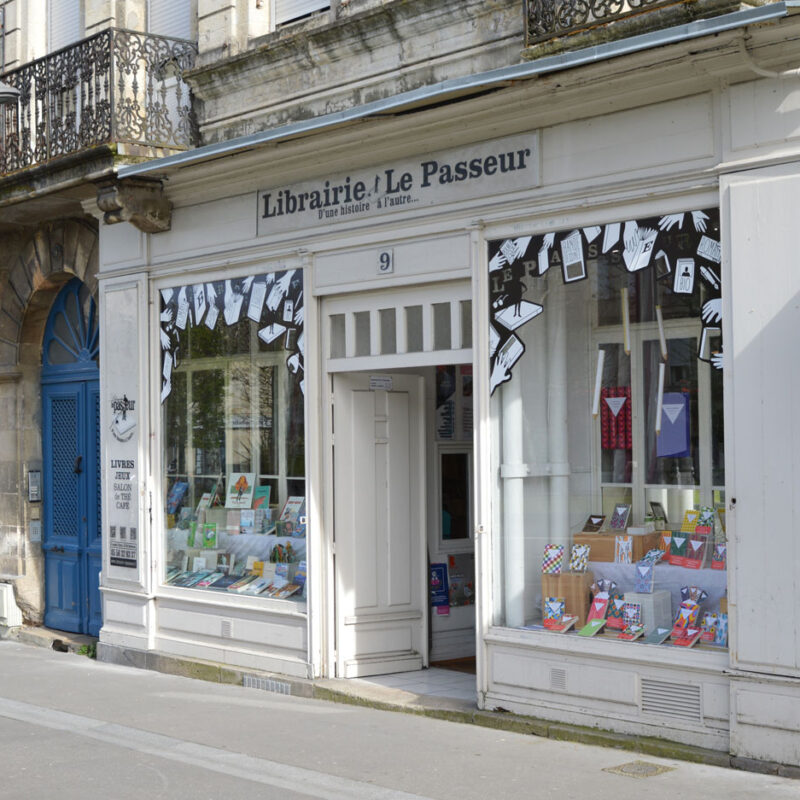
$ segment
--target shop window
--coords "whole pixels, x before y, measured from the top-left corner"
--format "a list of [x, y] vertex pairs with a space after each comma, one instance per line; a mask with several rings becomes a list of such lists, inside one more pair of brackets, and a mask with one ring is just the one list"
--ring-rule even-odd
[[302, 600], [305, 595], [306, 549], [302, 275], [298, 270], [169, 288], [161, 291], [162, 409], [166, 559], [165, 584], [217, 593], [267, 596], [279, 599]]
[[707, 209], [489, 242], [489, 258], [492, 448], [498, 478], [493, 503], [493, 526], [503, 584], [494, 618], [500, 626], [552, 630], [561, 634], [633, 639], [670, 646], [722, 647], [727, 645], [726, 554], [722, 386], [721, 283], [718, 209]]

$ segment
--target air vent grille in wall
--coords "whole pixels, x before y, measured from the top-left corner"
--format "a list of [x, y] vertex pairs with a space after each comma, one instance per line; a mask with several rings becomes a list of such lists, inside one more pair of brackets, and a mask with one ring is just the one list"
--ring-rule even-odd
[[661, 681], [641, 677], [641, 713], [694, 722], [702, 722], [702, 707], [700, 686], [696, 685]]
[[561, 668], [550, 668], [550, 688], [554, 690], [566, 691], [566, 670]]
[[229, 619], [221, 619], [221, 636], [224, 638], [233, 638], [233, 620]]

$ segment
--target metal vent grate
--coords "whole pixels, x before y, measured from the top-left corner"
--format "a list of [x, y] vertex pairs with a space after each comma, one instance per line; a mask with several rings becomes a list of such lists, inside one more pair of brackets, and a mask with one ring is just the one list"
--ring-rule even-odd
[[242, 680], [242, 686], [245, 688], [252, 688], [274, 693], [287, 695], [291, 695], [291, 683], [280, 681], [255, 675], [245, 674]]
[[554, 690], [566, 691], [566, 670], [559, 668], [550, 668], [550, 688]]
[[700, 686], [696, 685], [661, 681], [645, 678], [641, 678], [641, 709], [642, 713], [694, 722], [702, 722], [702, 707]]
[[233, 638], [233, 619], [221, 619], [221, 634], [222, 638]]

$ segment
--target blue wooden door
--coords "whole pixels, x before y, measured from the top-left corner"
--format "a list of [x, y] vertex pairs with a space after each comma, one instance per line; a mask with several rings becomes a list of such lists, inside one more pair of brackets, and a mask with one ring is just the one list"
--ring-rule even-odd
[[97, 363], [98, 336], [94, 302], [81, 282], [74, 278], [60, 293], [51, 311], [45, 334], [42, 374], [43, 493], [43, 542], [45, 574], [45, 625], [61, 630], [97, 635], [102, 624], [99, 584], [101, 553], [99, 437], [99, 387]]

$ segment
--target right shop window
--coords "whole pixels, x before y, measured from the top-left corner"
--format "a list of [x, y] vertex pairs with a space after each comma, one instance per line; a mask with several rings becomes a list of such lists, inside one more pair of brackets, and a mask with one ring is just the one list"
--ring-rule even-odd
[[492, 453], [497, 480], [492, 501], [500, 590], [495, 622], [508, 627], [550, 630], [556, 634], [611, 638], [663, 646], [712, 648], [727, 647], [727, 570], [725, 520], [721, 259], [718, 209], [706, 208], [489, 242], [489, 314]]

